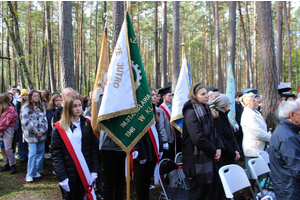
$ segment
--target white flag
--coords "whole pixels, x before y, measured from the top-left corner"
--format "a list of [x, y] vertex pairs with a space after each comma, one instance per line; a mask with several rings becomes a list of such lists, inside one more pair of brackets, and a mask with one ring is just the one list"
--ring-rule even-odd
[[116, 46], [114, 50], [110, 64], [108, 69], [107, 78], [107, 82], [105, 88], [101, 105], [98, 115], [102, 120], [110, 119], [110, 118], [137, 112], [137, 104], [135, 94], [135, 88], [131, 66], [130, 56], [127, 47], [127, 40], [128, 38], [126, 33], [127, 31], [126, 23], [123, 23]]
[[186, 55], [184, 55], [182, 60], [182, 64], [177, 84], [175, 89], [173, 101], [172, 99], [172, 110], [171, 123], [176, 129], [182, 133], [182, 121], [183, 117], [182, 110], [184, 105], [188, 100], [189, 89], [191, 85], [191, 79], [190, 74], [188, 61]]

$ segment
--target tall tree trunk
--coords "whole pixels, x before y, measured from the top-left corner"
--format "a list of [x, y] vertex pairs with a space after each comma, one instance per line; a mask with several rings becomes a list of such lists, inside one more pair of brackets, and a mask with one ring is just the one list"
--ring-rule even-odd
[[[39, 78], [38, 74], [39, 75], [38, 71], [39, 67], [38, 68], [39, 64], [39, 61], [38, 63], [39, 59], [40, 51], [39, 52], [40, 45], [38, 45], [38, 34], [37, 27], [37, 23], [35, 20], [35, 46], [36, 52], [34, 58], [35, 58], [34, 62], [34, 66], [33, 67], [34, 70], [33, 75], [34, 73], [35, 87], [36, 89], [39, 88], [39, 82], [40, 82]], [[37, 9], [36, 7], [35, 12]]]
[[229, 4], [229, 13], [228, 30], [228, 59], [232, 66], [233, 72], [234, 75], [235, 73], [235, 56], [236, 34], [236, 2], [234, 1], [230, 1]]
[[264, 97], [262, 102], [263, 106], [264, 104], [262, 112], [263, 116], [266, 121], [268, 128], [274, 128], [273, 119], [274, 112], [276, 108], [277, 98], [277, 87], [278, 83], [275, 58], [274, 37], [273, 30], [272, 13], [271, 2], [262, 2], [258, 1], [256, 4], [257, 12], [258, 30], [259, 36], [260, 52], [261, 58], [262, 90], [262, 96]]
[[[27, 54], [28, 60], [28, 67], [29, 71], [30, 71], [32, 63], [31, 61], [32, 47], [32, 41], [31, 24], [31, 1], [28, 1], [27, 4], [28, 20], [27, 28], [28, 50]], [[31, 75], [31, 79], [33, 78]], [[26, 44], [26, 42], [23, 43]]]
[[83, 33], [83, 13], [84, 3], [82, 0], [81, 5], [81, 15], [80, 32], [80, 56], [79, 54], [80, 58], [79, 73], [79, 78], [78, 82], [79, 86], [78, 89], [79, 87], [79, 92], [81, 95], [82, 91], [82, 79], [83, 63], [83, 36], [84, 38]]
[[79, 86], [79, 65], [78, 52], [80, 47], [79, 47], [78, 43], [80, 36], [81, 35], [77, 33], [80, 33], [79, 22], [78, 23], [79, 9], [78, 2], [76, 2], [75, 5], [75, 31], [77, 34], [75, 35], [74, 42], [74, 64], [75, 82], [75, 90], [78, 90]]
[[92, 27], [92, 13], [93, 3], [91, 3], [90, 10], [90, 15], [89, 30], [89, 44], [88, 59], [88, 71], [87, 76], [86, 78], [88, 79], [88, 84], [87, 82], [88, 86], [88, 92], [92, 91], [91, 90], [91, 83], [90, 78], [87, 78], [88, 77], [90, 77], [91, 65], [91, 43]]
[[46, 39], [45, 40], [46, 36], [46, 33], [45, 35], [46, 29], [46, 16], [45, 9], [46, 11], [45, 5], [43, 5], [44, 9], [43, 10], [43, 20], [42, 27], [43, 31], [42, 36], [42, 47], [43, 45], [42, 55], [41, 59], [42, 59], [41, 63], [42, 63], [41, 65], [40, 76], [39, 80], [42, 80], [41, 83], [42, 84], [41, 87], [43, 90], [45, 87], [45, 77], [46, 65], [46, 61], [47, 51], [45, 43]]
[[161, 87], [163, 87], [163, 88], [167, 86], [167, 3], [168, 2], [164, 1], [162, 3], [162, 46], [161, 69]]
[[172, 26], [172, 49], [173, 47], [172, 56], [172, 66], [173, 64], [172, 73], [172, 91], [174, 91], [177, 84], [179, 72], [180, 65], [179, 60], [179, 48], [180, 46], [179, 41], [180, 43], [179, 34], [179, 1], [173, 1], [173, 7]]
[[140, 46], [140, 33], [139, 18], [139, 1], [135, 2], [137, 3], [137, 31], [138, 43], [139, 48]]
[[277, 3], [277, 24], [276, 29], [277, 35], [276, 42], [276, 61], [278, 76], [278, 82], [283, 82], [282, 77], [282, 71], [283, 67], [282, 62], [283, 54], [282, 56], [283, 51], [282, 42], [282, 3], [283, 2], [279, 1]]
[[167, 44], [167, 74], [168, 72], [167, 81], [167, 85], [169, 81], [170, 83], [171, 81], [171, 63], [170, 65], [171, 61], [171, 55], [170, 50], [171, 52], [170, 43], [171, 33], [168, 33]]
[[25, 61], [22, 44], [20, 38], [19, 33], [18, 22], [15, 11], [12, 6], [11, 2], [9, 1], [8, 0], [7, 4], [9, 8], [10, 12], [9, 17], [9, 22], [11, 19], [14, 24], [15, 22], [15, 31], [13, 32], [12, 28], [8, 23], [7, 19], [5, 17], [4, 20], [5, 22], [8, 29], [9, 29], [9, 33], [12, 40], [13, 44], [16, 54], [19, 64], [23, 69], [25, 74], [24, 78], [23, 76], [24, 81], [24, 85], [23, 83], [22, 86], [24, 89], [25, 87], [28, 88], [28, 89], [33, 87], [30, 77], [30, 75]]
[[258, 89], [259, 84], [258, 83], [258, 77], [257, 60], [257, 48], [258, 50], [257, 45], [257, 16], [256, 5], [256, 1], [254, 1], [254, 43], [253, 52], [254, 56], [253, 54], [254, 68], [254, 74], [253, 78], [254, 76], [253, 82], [254, 80], [254, 88]]
[[154, 88], [158, 88], [158, 76], [159, 72], [158, 63], [158, 40], [157, 36], [158, 30], [157, 31], [158, 21], [158, 11], [157, 13], [158, 2], [156, 1], [153, 3], [155, 4], [154, 7], [155, 12], [154, 17], [154, 62]]
[[218, 3], [216, 0], [215, 4], [215, 8], [212, 1], [211, 4], [211, 5], [213, 12], [214, 24], [216, 48], [216, 83], [217, 87], [222, 94], [223, 90], [223, 81], [222, 77], [221, 60], [220, 46], [219, 31], [219, 16], [218, 7]]
[[[299, 86], [298, 83], [298, 65], [297, 60], [298, 62], [297, 51], [297, 45], [298, 47], [297, 42], [297, 32], [295, 35], [296, 43], [295, 47], [296, 55], [295, 61], [296, 69], [296, 85], [297, 91]], [[297, 24], [298, 20], [296, 18], [295, 29], [296, 31], [297, 29]]]
[[248, 52], [247, 53], [248, 57], [247, 57], [249, 65], [249, 78], [250, 86], [252, 89], [253, 85], [253, 76], [252, 69], [251, 52], [251, 44], [250, 27], [250, 22], [248, 10], [248, 4], [246, 0], [245, 2], [245, 7], [247, 23], [247, 30], [248, 36], [247, 40], [248, 38], [247, 50]]
[[[8, 73], [9, 79], [9, 84], [11, 87], [12, 83], [11, 68], [11, 60], [9, 59], [7, 59], [8, 72], [9, 74]], [[7, 46], [7, 57], [10, 58], [10, 48], [9, 33], [8, 29], [6, 29], [7, 33], [6, 31]]]
[[290, 32], [290, 28], [289, 26], [287, 14], [286, 1], [282, 2], [283, 4], [284, 15], [286, 28], [287, 33], [288, 47], [288, 56], [289, 66], [288, 70], [289, 68], [288, 78], [288, 82], [292, 82], [292, 66], [291, 49], [291, 45]]
[[97, 26], [97, 22], [98, 6], [98, 1], [96, 1], [96, 6], [95, 10], [96, 8], [95, 15], [95, 65], [94, 78], [96, 78], [97, 70], [98, 59], [98, 55], [97, 40], [98, 33]]
[[60, 1], [62, 2], [58, 2], [59, 6], [59, 25], [60, 47], [60, 55], [61, 77], [61, 84], [62, 88], [70, 87], [75, 88], [74, 71], [73, 46], [72, 22], [72, 2], [68, 1]]
[[249, 54], [248, 50], [247, 39], [245, 28], [245, 27], [242, 14], [241, 10], [241, 6], [239, 1], [236, 3], [238, 3], [238, 7], [240, 16], [241, 25], [243, 30], [244, 40], [244, 45], [245, 55], [246, 67], [245, 65], [247, 73], [246, 78], [246, 87], [249, 88], [250, 88], [250, 80], [251, 82], [250, 77], [250, 63], [248, 58], [249, 58], [248, 54]]
[[4, 79], [5, 81], [4, 74], [4, 63], [3, 54], [4, 56], [3, 52], [4, 40], [3, 23], [3, 14], [4, 16], [3, 7], [3, 2], [1, 2], [1, 58], [2, 56], [1, 61], [1, 80], [2, 78], [1, 85], [1, 93], [4, 93], [5, 89], [5, 83]]
[[114, 1], [113, 4], [113, 51], [114, 49], [118, 39], [121, 28], [123, 23], [124, 17], [124, 2], [122, 1]]
[[46, 25], [47, 43], [48, 61], [48, 69], [49, 73], [48, 74], [50, 75], [49, 80], [50, 78], [50, 83], [51, 93], [56, 92], [56, 83], [54, 73], [53, 55], [53, 44], [51, 38], [50, 20], [50, 2], [48, 1], [49, 2], [45, 2], [46, 10], [46, 18], [47, 16]]
[[212, 14], [213, 8], [211, 8], [210, 10], [209, 8], [210, 23], [209, 21], [210, 25], [210, 87], [213, 87], [214, 81], [213, 76], [214, 78], [213, 74], [214, 76], [213, 67], [213, 55], [212, 40]]

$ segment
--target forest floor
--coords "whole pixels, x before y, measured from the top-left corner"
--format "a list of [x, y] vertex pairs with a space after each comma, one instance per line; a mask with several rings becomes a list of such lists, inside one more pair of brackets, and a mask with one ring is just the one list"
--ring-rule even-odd
[[[57, 200], [62, 199], [60, 190], [58, 186], [58, 181], [55, 175], [52, 173], [53, 169], [51, 159], [44, 160], [44, 166], [41, 178], [37, 178], [32, 182], [28, 184], [25, 180], [27, 165], [27, 163], [23, 163], [19, 162], [19, 159], [16, 159], [17, 163], [16, 167], [18, 172], [15, 174], [10, 174], [10, 171], [0, 172], [0, 200], [5, 200], [9, 199], [14, 200]], [[131, 200], [137, 200], [136, 189], [136, 181], [132, 179], [130, 188], [131, 190]], [[156, 188], [150, 191], [150, 200], [157, 200], [160, 194], [161, 188]], [[0, 169], [3, 165], [3, 158], [1, 153], [0, 155]], [[123, 198], [126, 199], [125, 193]]]
[[[10, 171], [0, 172], [0, 200], [5, 200], [9, 199], [14, 200], [57, 200], [62, 199], [60, 189], [59, 189], [56, 176], [52, 173], [53, 169], [52, 163], [50, 159], [45, 160], [44, 165], [43, 171], [40, 178], [34, 179], [34, 182], [26, 183], [25, 179], [27, 166], [27, 163], [22, 163], [16, 158], [17, 164], [17, 174], [10, 174]], [[136, 180], [131, 180], [130, 195], [131, 200], [137, 200], [136, 187]], [[160, 187], [150, 190], [150, 200], [157, 200], [159, 196], [161, 189]], [[1, 153], [0, 155], [0, 169], [3, 165], [3, 158]], [[239, 191], [238, 197], [240, 200], [241, 194]], [[238, 164], [243, 165], [243, 161]], [[124, 200], [126, 197], [124, 193]]]

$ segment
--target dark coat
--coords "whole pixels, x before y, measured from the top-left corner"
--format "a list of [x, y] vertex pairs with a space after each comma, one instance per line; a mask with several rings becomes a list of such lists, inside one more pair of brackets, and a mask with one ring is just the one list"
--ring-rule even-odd
[[219, 111], [219, 117], [214, 119], [214, 123], [216, 127], [217, 132], [219, 135], [223, 143], [225, 148], [222, 152], [220, 162], [221, 166], [223, 166], [229, 164], [234, 164], [237, 162], [233, 160], [235, 159], [236, 155], [235, 151], [240, 151], [238, 144], [233, 132], [229, 121], [226, 113]]
[[[68, 178], [70, 182], [77, 181], [78, 174], [73, 160], [66, 147], [56, 127], [54, 125], [51, 147], [51, 154], [53, 162], [53, 167], [59, 181], [60, 182]], [[90, 123], [84, 117], [80, 117], [81, 122], [80, 124], [82, 132], [82, 148], [81, 150], [86, 161], [89, 169], [91, 173], [94, 172], [99, 173], [99, 165], [97, 151], [97, 147], [94, 139], [94, 135]]]
[[57, 108], [54, 114], [53, 119], [53, 124], [60, 120], [63, 108], [62, 106], [61, 106]]
[[[214, 157], [217, 149], [223, 149], [224, 147], [222, 142], [216, 132], [215, 127], [213, 130], [209, 128], [210, 127], [209, 120], [210, 116], [212, 120], [212, 116], [208, 107], [208, 105], [206, 109], [207, 114], [203, 118], [204, 120], [200, 123], [193, 108], [192, 102], [188, 101], [184, 105], [182, 114], [184, 115], [183, 122], [183, 136], [182, 140], [183, 152], [183, 169], [186, 176], [189, 177], [197, 178], [198, 181], [202, 183], [207, 183], [208, 179], [212, 179], [212, 177], [208, 177], [204, 174], [196, 172], [196, 166], [203, 166], [207, 167], [206, 163], [212, 161], [213, 166], [208, 166], [213, 169], [204, 169], [207, 170], [211, 170], [214, 172], [210, 175], [216, 174], [218, 169], [216, 162], [214, 161]], [[209, 139], [208, 136], [212, 136], [212, 140]], [[194, 152], [196, 146], [197, 152]], [[213, 132], [206, 132], [211, 131]]]
[[[144, 134], [144, 135], [135, 146], [135, 150], [139, 152], [138, 157], [139, 160], [143, 160], [145, 159], [148, 161], [157, 161], [156, 154], [151, 138], [148, 132]], [[159, 143], [159, 147], [158, 152], [163, 152], [161, 136], [158, 130], [158, 125], [156, 122], [156, 128], [158, 135]]]
[[236, 115], [235, 119], [239, 126], [241, 127], [240, 124], [242, 114], [244, 109], [241, 103], [236, 101], [235, 100], [235, 105]]
[[51, 124], [52, 120], [53, 115], [54, 116], [56, 109], [55, 109], [48, 111], [47, 109], [46, 111], [46, 115], [48, 123], [48, 135], [51, 136], [52, 136], [52, 129], [53, 131], [52, 126], [52, 122]]
[[273, 133], [269, 145], [270, 165], [271, 173], [271, 177], [276, 197], [277, 200], [300, 200], [300, 137], [299, 133], [300, 131], [300, 127], [285, 119], [281, 119], [279, 124]]

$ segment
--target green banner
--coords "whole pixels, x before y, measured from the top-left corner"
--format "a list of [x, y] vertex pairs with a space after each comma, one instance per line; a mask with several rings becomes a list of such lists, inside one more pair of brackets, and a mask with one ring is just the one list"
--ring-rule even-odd
[[[134, 86], [135, 94], [138, 106], [138, 111], [134, 113], [126, 115], [119, 116], [106, 120], [100, 121], [98, 115], [98, 120], [100, 128], [104, 130], [104, 132], [126, 152], [129, 152], [130, 150], [140, 139], [147, 131], [154, 122], [154, 115], [153, 108], [151, 102], [151, 97], [147, 79], [146, 75], [140, 54], [138, 44], [137, 38], [134, 31], [129, 14], [126, 11], [124, 23], [128, 26], [126, 31], [128, 40], [127, 41], [127, 48], [131, 63], [130, 63], [133, 76], [134, 80]], [[103, 106], [114, 106], [112, 105], [100, 105]]]

